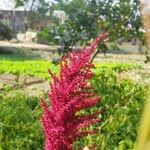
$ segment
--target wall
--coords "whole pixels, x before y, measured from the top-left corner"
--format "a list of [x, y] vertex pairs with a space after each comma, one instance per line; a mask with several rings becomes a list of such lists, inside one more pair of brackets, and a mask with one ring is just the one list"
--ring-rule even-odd
[[15, 11], [0, 10], [0, 21], [8, 25], [13, 31], [17, 33], [20, 32], [24, 32], [25, 30], [25, 23], [24, 12], [22, 11], [17, 11], [13, 12]]

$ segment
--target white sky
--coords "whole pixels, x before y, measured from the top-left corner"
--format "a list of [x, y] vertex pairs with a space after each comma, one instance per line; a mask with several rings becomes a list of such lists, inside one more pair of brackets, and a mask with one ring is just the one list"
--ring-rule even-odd
[[13, 9], [14, 5], [13, 4], [13, 0], [0, 0], [0, 9], [4, 10], [8, 9], [7, 10]]
[[[13, 10], [15, 8], [14, 5], [14, 0], [0, 0], [0, 10]], [[15, 10], [24, 10], [24, 8], [22, 7], [18, 8]], [[44, 1], [50, 2], [54, 1], [52, 0], [46, 0]], [[29, 1], [30, 1], [31, 0], [29, 0]]]
[[[0, 10], [13, 10], [15, 8], [14, 4], [14, 0], [0, 0]], [[15, 10], [24, 10], [24, 8], [22, 7], [18, 8]], [[54, 1], [52, 0], [45, 0], [45, 1], [50, 3]], [[146, 2], [150, 3], [150, 0], [140, 0], [143, 1], [148, 1]], [[118, 0], [114, 0], [115, 3], [119, 1]], [[30, 2], [32, 1], [30, 0], [29, 0]], [[132, 1], [133, 0], [131, 0], [131, 1]]]

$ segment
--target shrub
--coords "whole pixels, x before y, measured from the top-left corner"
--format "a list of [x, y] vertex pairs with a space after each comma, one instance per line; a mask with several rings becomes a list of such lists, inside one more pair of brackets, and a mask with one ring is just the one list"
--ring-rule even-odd
[[39, 103], [39, 99], [35, 97], [29, 97], [22, 93], [17, 93], [15, 96], [11, 95], [12, 96], [0, 95], [0, 144], [0, 149], [5, 150], [9, 150], [7, 149], [14, 150], [12, 149], [19, 150], [30, 150], [32, 149], [41, 150], [43, 146], [43, 139], [41, 127], [39, 122], [39, 118], [41, 114], [41, 111]]
[[37, 43], [45, 44], [49, 44], [51, 40], [52, 36], [51, 38], [51, 34], [49, 28], [46, 27], [43, 29], [44, 30], [37, 33], [37, 37], [36, 37], [37, 39]]
[[5, 39], [9, 40], [14, 36], [13, 32], [7, 25], [2, 23], [1, 21], [0, 23], [0, 40], [5, 40]]
[[97, 88], [96, 89], [95, 91], [97, 94], [102, 96], [101, 106], [104, 110], [104, 112], [102, 116], [103, 120], [101, 125], [97, 126], [98, 131], [99, 129], [99, 134], [98, 134], [88, 143], [93, 143], [97, 144], [97, 149], [106, 150], [118, 149], [127, 150], [125, 149], [133, 150], [135, 145], [135, 142], [137, 137], [137, 133], [142, 112], [146, 96], [146, 92], [148, 87], [146, 86], [135, 83], [128, 79], [118, 79], [117, 76], [117, 72], [111, 69], [106, 68], [102, 68], [96, 75], [94, 79], [92, 81], [93, 86]]

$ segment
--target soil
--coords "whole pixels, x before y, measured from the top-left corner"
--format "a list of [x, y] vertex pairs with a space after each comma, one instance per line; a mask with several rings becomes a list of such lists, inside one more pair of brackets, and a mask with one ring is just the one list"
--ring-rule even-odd
[[7, 88], [11, 88], [9, 89], [13, 90], [11, 89], [16, 90], [20, 89], [27, 93], [28, 93], [28, 95], [36, 96], [40, 96], [47, 92], [49, 88], [49, 82], [43, 79], [34, 77], [26, 76], [21, 76], [18, 78], [17, 76], [10, 74], [3, 74], [1, 75], [0, 76], [0, 93], [1, 93]]
[[25, 49], [23, 48], [28, 49], [36, 49], [34, 50], [38, 49], [37, 50], [39, 49], [44, 50], [55, 51], [56, 49], [56, 47], [51, 46], [47, 45], [34, 43], [32, 42], [28, 43], [22, 42], [15, 42], [15, 43], [7, 41], [0, 41], [0, 47], [9, 48], [18, 48]]

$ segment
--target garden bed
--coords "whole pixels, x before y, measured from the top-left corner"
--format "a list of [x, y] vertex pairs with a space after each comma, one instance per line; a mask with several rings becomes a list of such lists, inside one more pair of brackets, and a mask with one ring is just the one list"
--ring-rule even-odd
[[[135, 147], [138, 129], [141, 117], [146, 96], [147, 89], [149, 88], [149, 80], [150, 78], [149, 65], [140, 62], [135, 58], [125, 62], [125, 61], [115, 62], [110, 55], [105, 60], [101, 59], [95, 62], [96, 69], [94, 69], [95, 75], [91, 83], [95, 88], [95, 92], [102, 97], [101, 101], [97, 107], [81, 112], [83, 114], [91, 113], [101, 108], [103, 109], [103, 113], [101, 117], [102, 122], [90, 128], [98, 131], [96, 135], [88, 137], [78, 141], [74, 144], [75, 150], [86, 145], [89, 147], [96, 144], [97, 150], [109, 150], [120, 149], [124, 150], [128, 149], [131, 150]], [[47, 101], [50, 77], [48, 73], [48, 69], [57, 74], [59, 70], [59, 66], [53, 64], [48, 60], [43, 60], [38, 57], [28, 57], [26, 54], [22, 56], [18, 54], [14, 56], [14, 53], [10, 56], [4, 55], [0, 57], [0, 77], [1, 87], [0, 94], [0, 134], [2, 135], [0, 149], [21, 149], [25, 150], [32, 149], [42, 150], [44, 138], [42, 135], [42, 129], [39, 121], [42, 113], [40, 102], [40, 97], [44, 97]], [[120, 60], [122, 60], [123, 55], [121, 55]]]

